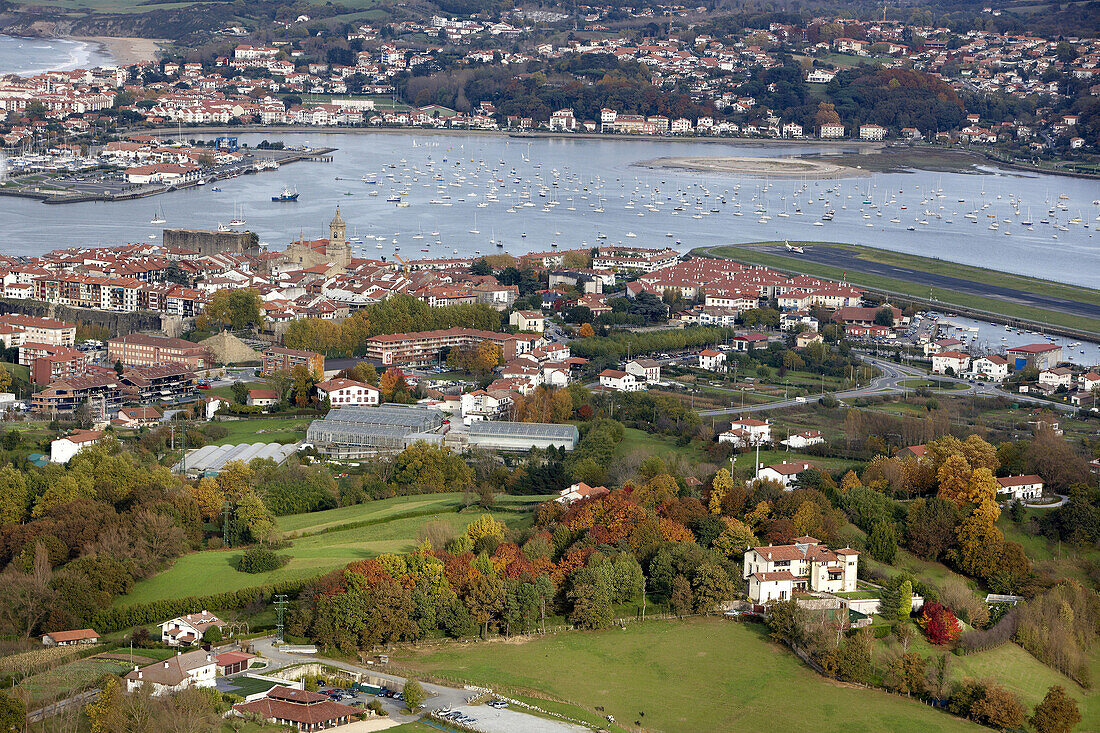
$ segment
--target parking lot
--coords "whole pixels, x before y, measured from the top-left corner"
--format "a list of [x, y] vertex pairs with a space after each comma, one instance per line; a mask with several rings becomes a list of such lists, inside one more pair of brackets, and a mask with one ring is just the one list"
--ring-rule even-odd
[[528, 733], [591, 733], [591, 729], [582, 726], [540, 717], [511, 707], [498, 709], [485, 705], [461, 705], [449, 709], [464, 716], [467, 720], [461, 723], [464, 727], [488, 733], [514, 733], [519, 730]]

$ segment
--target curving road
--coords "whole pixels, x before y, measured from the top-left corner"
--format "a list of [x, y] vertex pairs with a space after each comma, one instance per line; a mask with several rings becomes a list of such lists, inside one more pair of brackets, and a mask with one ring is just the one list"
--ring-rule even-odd
[[[912, 388], [904, 386], [902, 382], [914, 379], [934, 378], [939, 381], [965, 385], [962, 389], [932, 390], [933, 394], [950, 397], [961, 396], [1003, 397], [1018, 402], [1027, 402], [1066, 412], [1076, 412], [1076, 407], [1051, 402], [1027, 395], [1008, 392], [992, 383], [984, 382], [971, 383], [965, 380], [941, 375], [931, 375], [919, 368], [880, 359], [864, 354], [857, 354], [861, 360], [878, 368], [882, 372], [867, 385], [846, 390], [824, 393], [834, 395], [838, 400], [879, 395], [906, 394], [912, 392]], [[822, 395], [809, 395], [802, 400], [790, 399], [750, 406], [699, 411], [700, 416], [707, 417], [763, 412], [811, 404]]]

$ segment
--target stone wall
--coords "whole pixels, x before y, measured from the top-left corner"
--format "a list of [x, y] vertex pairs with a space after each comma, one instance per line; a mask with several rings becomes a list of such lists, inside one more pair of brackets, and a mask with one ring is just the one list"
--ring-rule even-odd
[[233, 231], [224, 232], [211, 230], [179, 229], [163, 229], [162, 234], [163, 246], [185, 249], [199, 252], [202, 256], [226, 253], [245, 253], [254, 255], [260, 253], [256, 235], [248, 231], [241, 232]]
[[90, 324], [105, 327], [112, 337], [131, 333], [148, 331], [159, 332], [166, 327], [177, 336], [188, 329], [187, 319], [150, 312], [127, 313], [78, 308], [32, 300], [0, 299], [0, 314], [14, 313], [53, 318], [71, 323]]

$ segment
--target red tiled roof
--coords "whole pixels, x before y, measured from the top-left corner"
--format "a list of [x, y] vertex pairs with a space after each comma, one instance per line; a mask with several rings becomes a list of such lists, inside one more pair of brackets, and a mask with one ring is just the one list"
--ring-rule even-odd
[[84, 629], [52, 632], [46, 633], [53, 641], [61, 643], [89, 639], [99, 639], [99, 634], [91, 628]]
[[996, 479], [1002, 488], [1006, 488], [1013, 487], [1036, 484], [1042, 484], [1043, 481], [1039, 475], [1021, 475], [1017, 476], [1012, 476]]

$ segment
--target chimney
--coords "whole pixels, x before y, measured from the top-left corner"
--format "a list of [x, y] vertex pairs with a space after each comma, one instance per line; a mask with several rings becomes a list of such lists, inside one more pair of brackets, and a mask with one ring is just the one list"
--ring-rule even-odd
[[170, 662], [166, 661], [164, 663], [164, 668], [167, 669], [169, 668], [169, 663]]
[[143, 679], [143, 672], [140, 670], [138, 670], [138, 679]]

